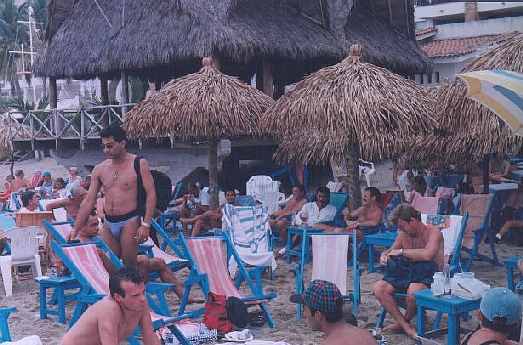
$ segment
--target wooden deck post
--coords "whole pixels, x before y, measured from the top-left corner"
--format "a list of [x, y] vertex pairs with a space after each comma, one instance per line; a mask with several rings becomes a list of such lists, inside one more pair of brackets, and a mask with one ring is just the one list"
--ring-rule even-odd
[[[129, 102], [129, 95], [128, 80], [128, 76], [126, 72], [125, 71], [121, 71], [121, 92], [122, 104], [128, 104]], [[122, 122], [128, 109], [127, 106], [123, 106], [122, 109]]]
[[271, 63], [265, 60], [263, 60], [258, 67], [256, 74], [256, 88], [272, 98], [274, 97], [274, 87], [273, 68]]
[[56, 137], [55, 142], [55, 147], [57, 151], [59, 148], [59, 134], [62, 130], [63, 126], [63, 122], [56, 110], [57, 108], [58, 95], [57, 84], [57, 79], [53, 77], [49, 77], [49, 104], [51, 111], [54, 111], [53, 116], [53, 127], [54, 133]]
[[[109, 83], [107, 78], [101, 77], [100, 80], [101, 97], [102, 105], [108, 105], [110, 104], [109, 95]], [[103, 127], [108, 127], [110, 123], [109, 118], [110, 114], [108, 110], [103, 110], [101, 115], [100, 116], [101, 123]]]

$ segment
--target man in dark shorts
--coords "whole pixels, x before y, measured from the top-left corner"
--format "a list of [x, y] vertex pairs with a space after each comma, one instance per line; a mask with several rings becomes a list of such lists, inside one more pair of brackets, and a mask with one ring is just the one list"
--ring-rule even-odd
[[[391, 218], [393, 223], [397, 224], [398, 228], [398, 235], [393, 245], [387, 250], [382, 253], [380, 260], [381, 264], [386, 264], [391, 257], [398, 256], [402, 256], [410, 262], [417, 263], [423, 262], [428, 263], [432, 263], [432, 270], [442, 270], [444, 262], [444, 245], [443, 236], [439, 229], [431, 225], [426, 225], [421, 222], [421, 214], [408, 204], [401, 204], [394, 211]], [[416, 330], [410, 323], [416, 312], [415, 299], [413, 294], [417, 291], [431, 287], [424, 283], [423, 279], [410, 282], [406, 290], [407, 296], [406, 300], [407, 304], [406, 311], [404, 315], [400, 312], [394, 294], [399, 291], [392, 281], [383, 279], [375, 283], [374, 288], [374, 294], [380, 303], [393, 318], [395, 323], [385, 328], [384, 331], [402, 331], [412, 338], [416, 338]], [[432, 276], [433, 272], [422, 272], [424, 276]]]

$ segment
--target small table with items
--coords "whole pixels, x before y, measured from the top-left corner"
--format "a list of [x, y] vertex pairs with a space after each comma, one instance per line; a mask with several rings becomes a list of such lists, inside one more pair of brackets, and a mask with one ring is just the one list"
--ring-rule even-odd
[[425, 289], [415, 293], [417, 312], [417, 334], [423, 337], [425, 332], [425, 323], [424, 314], [425, 310], [432, 310], [448, 314], [448, 330], [447, 345], [455, 345], [459, 344], [460, 316], [479, 309], [480, 305], [481, 299], [473, 300], [468, 300], [455, 296], [450, 295], [440, 296], [433, 296], [431, 289]]
[[510, 290], [515, 291], [515, 285], [516, 285], [514, 281], [514, 271], [517, 270], [519, 260], [523, 258], [515, 256], [510, 257], [504, 261], [504, 263], [506, 270], [506, 276], [507, 286]]
[[364, 243], [368, 249], [368, 272], [370, 273], [375, 272], [374, 257], [374, 246], [379, 246], [388, 248], [393, 244], [396, 239], [397, 235], [397, 231], [388, 231], [386, 232], [382, 232], [374, 234], [364, 236]]

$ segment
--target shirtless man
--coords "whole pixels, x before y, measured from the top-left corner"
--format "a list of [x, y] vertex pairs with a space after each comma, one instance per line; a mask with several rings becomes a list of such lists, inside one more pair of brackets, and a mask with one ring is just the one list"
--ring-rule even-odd
[[[393, 245], [387, 250], [382, 253], [380, 260], [381, 264], [385, 264], [390, 256], [402, 255], [411, 261], [431, 261], [435, 263], [435, 267], [440, 271], [443, 267], [444, 262], [443, 245], [443, 236], [439, 230], [434, 226], [426, 225], [421, 222], [421, 214], [408, 204], [401, 204], [393, 211], [392, 220], [398, 227], [398, 235]], [[416, 312], [415, 298], [413, 295], [415, 292], [430, 287], [422, 283], [411, 282], [407, 290], [407, 296], [406, 300], [407, 304], [405, 315], [401, 313], [394, 297], [396, 290], [393, 285], [383, 279], [374, 284], [374, 294], [380, 303], [394, 319], [395, 323], [385, 328], [384, 331], [403, 331], [412, 338], [416, 338], [416, 330], [410, 323], [411, 319], [415, 316]]]
[[29, 182], [24, 178], [24, 174], [23, 170], [17, 170], [15, 173], [15, 178], [13, 182], [13, 191], [17, 192], [21, 189], [25, 189], [29, 187]]
[[109, 281], [110, 297], [106, 297], [89, 308], [66, 334], [62, 340], [62, 345], [118, 345], [134, 332], [139, 325], [142, 333], [142, 340], [145, 345], [161, 345], [160, 339], [154, 332], [150, 313], [145, 295], [145, 287], [143, 279], [135, 269], [125, 268], [110, 277]]
[[156, 196], [154, 182], [148, 166], [148, 162], [144, 159], [140, 159], [140, 171], [146, 196], [145, 209], [138, 202], [138, 190], [137, 175], [134, 168], [135, 155], [128, 153], [126, 148], [127, 140], [125, 131], [119, 125], [112, 125], [101, 132], [103, 150], [108, 159], [97, 165], [92, 172], [92, 181], [86, 198], [82, 204], [77, 216], [74, 230], [71, 234], [71, 238], [76, 238], [78, 231], [84, 227], [89, 214], [96, 204], [97, 194], [103, 186], [105, 201], [105, 217], [104, 228], [100, 235], [115, 253], [120, 256], [126, 266], [135, 266], [137, 262], [137, 244], [146, 241], [149, 236], [151, 221], [156, 204]]
[[276, 211], [271, 215], [271, 219], [269, 223], [273, 231], [275, 231], [279, 233], [281, 239], [287, 239], [287, 229], [290, 224], [293, 215], [296, 215], [300, 211], [307, 201], [305, 197], [305, 191], [303, 185], [297, 185], [292, 188], [292, 196], [287, 202], [284, 208], [280, 210]]
[[304, 305], [304, 317], [311, 328], [316, 331], [320, 331], [325, 334], [325, 338], [320, 345], [375, 345], [378, 343], [367, 330], [361, 329], [348, 323], [344, 320], [343, 309], [343, 298], [340, 291], [333, 283], [321, 280], [313, 280], [303, 294], [299, 295], [292, 295], [290, 298], [291, 302]]
[[347, 209], [344, 210], [345, 219], [347, 223], [346, 228], [335, 228], [334, 232], [351, 232], [356, 228], [362, 235], [365, 230], [371, 230], [381, 224], [383, 219], [383, 210], [380, 205], [381, 199], [381, 194], [376, 187], [367, 187], [364, 192], [363, 197], [363, 203], [361, 207], [352, 212]]
[[52, 211], [53, 209], [62, 208], [62, 207], [66, 209], [68, 217], [72, 219], [76, 219], [78, 213], [82, 203], [86, 196], [87, 192], [84, 188], [79, 185], [75, 185], [71, 190], [69, 197], [56, 200], [54, 200], [46, 204], [46, 211]]

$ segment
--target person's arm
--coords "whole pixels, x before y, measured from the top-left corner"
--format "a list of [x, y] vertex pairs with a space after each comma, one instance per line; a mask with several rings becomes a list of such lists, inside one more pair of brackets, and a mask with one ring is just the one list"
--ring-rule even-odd
[[141, 328], [142, 332], [142, 339], [145, 345], [162, 345], [159, 338], [154, 331], [153, 328], [151, 317], [149, 310], [149, 308], [145, 308], [140, 323]]
[[46, 204], [46, 211], [51, 211], [58, 208], [65, 207], [69, 204], [69, 199], [63, 198], [65, 199], [61, 199], [50, 202]]
[[93, 171], [92, 177], [92, 181], [87, 195], [81, 204], [75, 222], [74, 228], [69, 235], [69, 239], [74, 239], [82, 228], [85, 227], [88, 217], [96, 203], [97, 195], [99, 191], [101, 186], [100, 177], [100, 169], [97, 165]]
[[150, 171], [148, 163], [145, 159], [140, 159], [140, 168], [142, 179], [144, 189], [146, 193], [146, 203], [145, 214], [143, 218], [142, 222], [137, 231], [137, 239], [139, 243], [143, 242], [149, 237], [149, 233], [152, 219], [156, 205], [156, 194], [155, 190], [154, 181]]
[[[98, 331], [100, 338], [100, 343], [103, 345], [119, 345], [118, 330], [119, 320], [121, 317], [117, 311], [113, 308], [108, 308], [99, 313], [98, 318]], [[97, 311], [101, 311], [100, 309]]]
[[382, 252], [380, 256], [380, 263], [382, 264], [386, 264], [388, 257], [390, 254], [400, 250], [403, 246], [403, 244], [402, 240], [403, 236], [402, 233], [398, 232], [398, 234], [394, 242], [390, 248]]
[[[439, 232], [433, 232], [430, 237], [428, 242], [425, 248], [415, 249], [404, 249], [402, 254], [406, 257], [413, 261], [432, 261], [436, 257], [437, 253], [440, 249], [443, 239], [443, 235]], [[390, 255], [396, 254], [397, 255], [401, 254], [401, 250], [397, 250], [393, 253], [390, 253]]]

